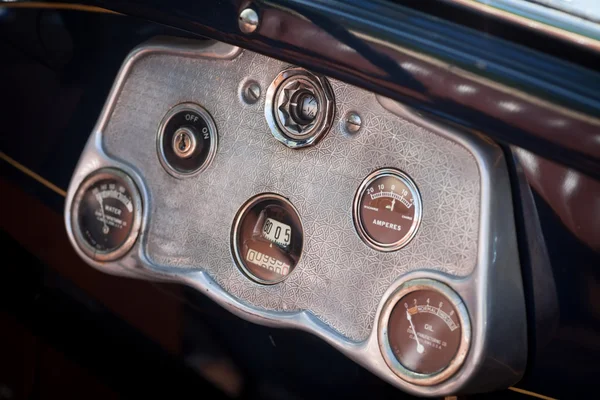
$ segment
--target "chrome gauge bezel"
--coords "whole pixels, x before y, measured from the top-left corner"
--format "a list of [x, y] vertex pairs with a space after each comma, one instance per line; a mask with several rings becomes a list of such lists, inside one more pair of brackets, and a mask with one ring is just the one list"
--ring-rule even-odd
[[[398, 250], [406, 246], [415, 236], [421, 223], [423, 207], [420, 193], [416, 185], [408, 175], [398, 169], [392, 168], [383, 168], [374, 171], [365, 178], [358, 188], [353, 201], [353, 215], [354, 225], [357, 233], [364, 243], [376, 250], [384, 252], [390, 252]], [[403, 236], [401, 240], [388, 244], [380, 242], [372, 238], [366, 230], [363, 224], [360, 213], [360, 205], [363, 192], [376, 180], [386, 176], [391, 176], [395, 177], [403, 182], [409, 190], [414, 200], [413, 206], [415, 207], [413, 222], [407, 234]]]
[[249, 211], [257, 204], [266, 200], [275, 200], [284, 203], [288, 206], [295, 212], [300, 225], [298, 228], [304, 235], [304, 229], [300, 215], [296, 207], [286, 198], [276, 193], [261, 193], [251, 198], [244, 203], [236, 214], [232, 226], [230, 238], [230, 247], [233, 258], [236, 265], [246, 276], [255, 282], [265, 285], [274, 285], [280, 283], [289, 278], [289, 277], [301, 262], [304, 248], [304, 240], [296, 264], [290, 273], [278, 280], [265, 280], [258, 277], [246, 267], [241, 253], [238, 244], [240, 225]]
[[[175, 105], [167, 112], [161, 121], [158, 128], [156, 142], [156, 146], [159, 160], [164, 169], [173, 177], [181, 179], [194, 176], [206, 170], [212, 162], [216, 154], [218, 146], [218, 137], [216, 124], [208, 111], [196, 103], [188, 102]], [[176, 115], [184, 111], [189, 111], [199, 114], [204, 120], [208, 127], [210, 138], [210, 146], [207, 157], [201, 165], [197, 168], [188, 172], [183, 172], [171, 165], [167, 159], [163, 145], [163, 137], [165, 133], [165, 129], [170, 120]]]
[[[390, 296], [385, 303], [380, 314], [378, 325], [378, 341], [381, 354], [389, 368], [400, 378], [412, 384], [423, 386], [432, 386], [444, 382], [455, 374], [464, 363], [469, 351], [471, 342], [471, 326], [467, 308], [458, 294], [447, 285], [436, 280], [423, 278], [408, 281], [399, 286]], [[455, 309], [461, 325], [461, 340], [456, 354], [447, 367], [440, 371], [432, 374], [424, 374], [415, 372], [405, 367], [396, 357], [390, 345], [388, 337], [388, 325], [391, 314], [398, 302], [407, 295], [418, 290], [431, 290], [436, 291], [444, 296], [451, 302]]]
[[[143, 205], [141, 196], [137, 186], [131, 177], [124, 172], [114, 168], [107, 167], [94, 171], [85, 178], [77, 189], [73, 198], [71, 210], [71, 221], [72, 229], [76, 243], [79, 247], [87, 256], [96, 261], [103, 262], [114, 261], [121, 258], [130, 251], [137, 239], [140, 231], [142, 220], [142, 209]], [[81, 227], [79, 223], [79, 213], [82, 200], [84, 195], [93, 185], [102, 180], [116, 178], [122, 181], [130, 195], [134, 205], [133, 222], [131, 230], [129, 235], [122, 245], [115, 249], [110, 251], [99, 251], [88, 243], [83, 236]]]
[[[316, 144], [331, 128], [335, 112], [335, 104], [333, 91], [329, 83], [326, 78], [312, 73], [302, 68], [291, 68], [283, 71], [278, 74], [269, 87], [266, 94], [265, 109], [265, 117], [272, 133], [276, 139], [290, 148], [300, 148], [310, 146]], [[284, 123], [281, 121], [275, 108], [282, 90], [291, 80], [295, 80], [302, 81], [311, 86], [319, 104], [319, 111], [317, 114], [317, 119], [309, 130], [303, 134], [297, 134], [286, 128]]]

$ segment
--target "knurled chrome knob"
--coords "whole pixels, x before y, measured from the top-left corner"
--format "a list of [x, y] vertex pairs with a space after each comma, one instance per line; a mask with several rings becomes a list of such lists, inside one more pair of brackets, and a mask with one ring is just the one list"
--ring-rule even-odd
[[335, 111], [333, 92], [326, 78], [311, 73], [301, 68], [293, 68], [281, 72], [275, 79], [267, 91], [265, 114], [267, 121], [275, 138], [291, 148], [298, 148], [313, 145], [325, 135], [331, 126]]

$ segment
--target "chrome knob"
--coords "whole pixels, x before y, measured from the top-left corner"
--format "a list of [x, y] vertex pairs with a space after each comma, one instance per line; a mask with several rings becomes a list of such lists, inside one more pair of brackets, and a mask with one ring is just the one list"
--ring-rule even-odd
[[326, 78], [311, 73], [301, 68], [293, 68], [281, 72], [275, 79], [267, 91], [265, 114], [267, 121], [275, 138], [291, 148], [298, 148], [313, 145], [325, 135], [331, 126], [334, 114], [334, 103], [333, 92]]

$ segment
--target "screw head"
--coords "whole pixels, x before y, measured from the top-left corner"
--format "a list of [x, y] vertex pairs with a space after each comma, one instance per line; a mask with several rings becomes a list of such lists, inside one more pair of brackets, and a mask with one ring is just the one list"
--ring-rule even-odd
[[257, 82], [252, 80], [253, 81], [248, 81], [243, 84], [241, 91], [241, 95], [242, 99], [245, 103], [250, 105], [254, 104], [258, 102], [261, 96], [261, 87]]
[[245, 8], [239, 15], [238, 21], [239, 27], [241, 31], [247, 34], [254, 32], [257, 28], [259, 24], [259, 20], [258, 15], [255, 10], [249, 8]]
[[348, 133], [351, 134], [357, 133], [361, 128], [362, 124], [362, 121], [360, 115], [355, 112], [348, 112], [350, 113], [346, 114], [345, 121], [345, 128]]

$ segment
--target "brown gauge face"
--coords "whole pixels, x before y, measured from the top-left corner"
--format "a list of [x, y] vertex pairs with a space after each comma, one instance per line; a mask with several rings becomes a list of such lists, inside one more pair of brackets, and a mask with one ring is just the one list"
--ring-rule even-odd
[[398, 361], [406, 368], [411, 371], [422, 374], [434, 374], [448, 367], [456, 355], [461, 343], [462, 329], [457, 311], [451, 301], [444, 295], [434, 290], [422, 289], [409, 293], [398, 301], [391, 312], [388, 324], [388, 338], [391, 349]]
[[368, 244], [375, 249], [383, 251], [393, 251], [405, 246], [413, 238], [420, 223], [421, 215], [421, 199], [416, 186], [408, 176], [401, 172], [393, 169], [383, 169], [370, 174], [360, 187], [355, 200], [355, 223], [360, 236]]
[[252, 279], [260, 283], [269, 284], [277, 283], [287, 278], [296, 266], [300, 258], [303, 246], [303, 232], [301, 223], [295, 208], [283, 197], [273, 194], [263, 194], [255, 197], [245, 204], [239, 212], [233, 227], [232, 238], [233, 254], [241, 270]]

